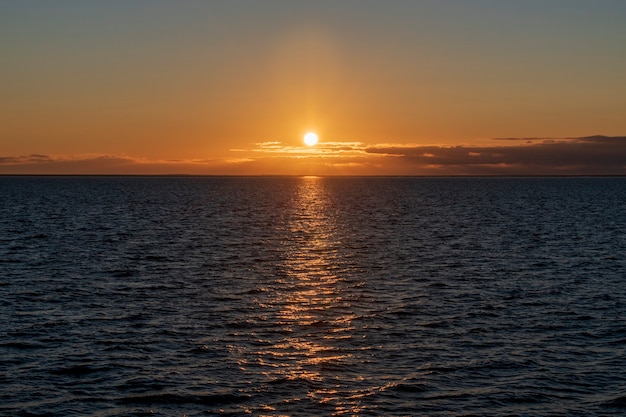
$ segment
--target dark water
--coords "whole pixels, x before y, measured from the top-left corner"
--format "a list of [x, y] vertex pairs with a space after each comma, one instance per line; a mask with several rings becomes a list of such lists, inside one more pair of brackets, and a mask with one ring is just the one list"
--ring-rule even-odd
[[0, 416], [200, 416], [211, 415], [298, 416], [507, 416], [626, 415], [626, 178], [102, 178], [0, 177]]

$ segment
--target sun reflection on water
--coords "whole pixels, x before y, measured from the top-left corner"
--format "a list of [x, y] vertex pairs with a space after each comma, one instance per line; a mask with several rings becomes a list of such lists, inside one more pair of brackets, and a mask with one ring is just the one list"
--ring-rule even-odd
[[299, 181], [285, 230], [287, 235], [275, 284], [263, 308], [273, 315], [277, 329], [283, 337], [270, 340], [256, 352], [257, 364], [262, 365], [268, 381], [294, 381], [305, 387], [301, 395], [310, 401], [334, 408], [333, 416], [348, 413], [357, 414], [360, 408], [358, 399], [354, 399], [354, 393], [338, 390], [342, 378], [347, 378], [341, 371], [350, 367], [354, 358], [351, 350], [347, 349], [354, 329], [351, 321], [356, 317], [350, 308], [350, 303], [343, 298], [341, 271], [340, 239], [337, 231], [335, 207], [322, 178], [314, 177], [302, 177]]

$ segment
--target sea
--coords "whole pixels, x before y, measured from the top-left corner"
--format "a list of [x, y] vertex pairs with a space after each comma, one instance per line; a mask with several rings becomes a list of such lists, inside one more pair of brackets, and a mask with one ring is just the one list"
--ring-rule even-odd
[[626, 415], [626, 177], [450, 177], [97, 177], [0, 176], [0, 416], [621, 416]]

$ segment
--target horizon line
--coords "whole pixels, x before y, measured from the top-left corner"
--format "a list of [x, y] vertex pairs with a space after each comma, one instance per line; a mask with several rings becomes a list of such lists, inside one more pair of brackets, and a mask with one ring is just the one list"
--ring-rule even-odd
[[614, 178], [626, 177], [626, 174], [546, 174], [477, 174], [469, 175], [465, 174], [433, 175], [397, 175], [379, 174], [360, 175], [348, 174], [344, 175], [338, 174], [322, 174], [318, 175], [312, 174], [112, 174], [30, 174], [26, 173], [22, 174], [0, 173], [0, 177], [151, 177], [156, 178], [161, 177], [178, 178], [568, 178], [603, 177], [616, 177]]

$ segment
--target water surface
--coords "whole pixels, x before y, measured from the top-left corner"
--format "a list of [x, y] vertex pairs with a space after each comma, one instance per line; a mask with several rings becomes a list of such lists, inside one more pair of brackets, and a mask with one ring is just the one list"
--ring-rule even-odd
[[290, 178], [0, 177], [0, 392], [0, 414], [23, 416], [181, 416], [232, 415], [275, 416], [330, 415], [391, 416], [623, 415], [626, 410], [626, 178]]

